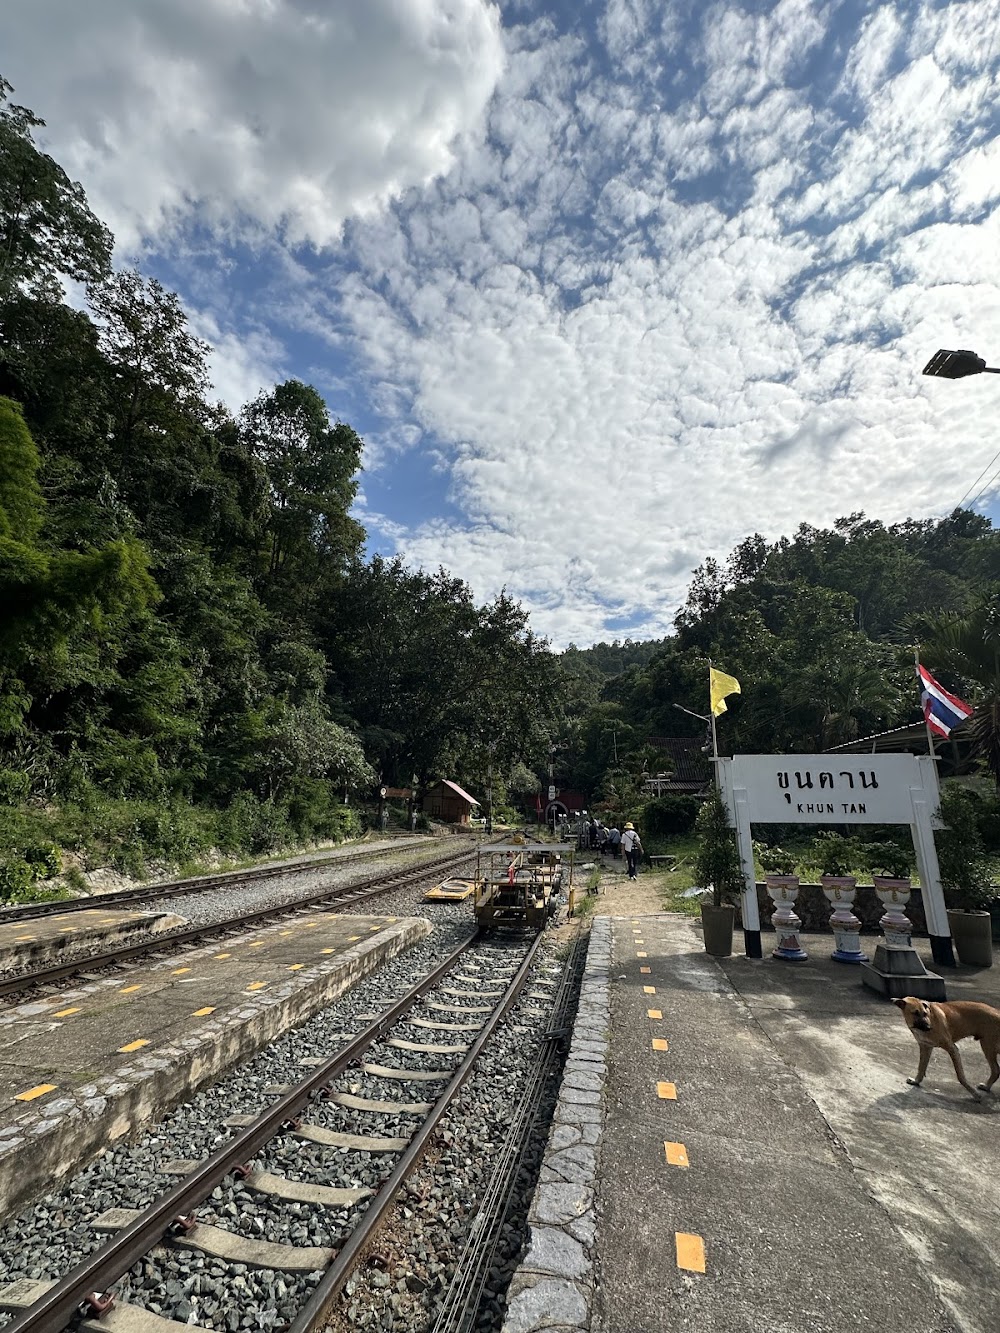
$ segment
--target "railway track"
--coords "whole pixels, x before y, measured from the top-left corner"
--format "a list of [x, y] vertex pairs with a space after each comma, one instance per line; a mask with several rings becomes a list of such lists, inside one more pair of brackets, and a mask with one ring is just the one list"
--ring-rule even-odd
[[391, 892], [400, 890], [434, 875], [446, 874], [468, 860], [471, 850], [464, 846], [460, 851], [403, 868], [390, 875], [376, 875], [349, 885], [330, 886], [285, 902], [179, 931], [165, 932], [136, 943], [123, 944], [96, 953], [78, 954], [71, 959], [45, 968], [13, 974], [0, 979], [0, 997], [18, 994], [34, 986], [54, 984], [83, 971], [89, 972], [144, 955], [167, 952], [176, 948], [193, 947], [209, 938], [224, 937], [229, 933], [328, 904], [354, 909]]
[[[0, 1308], [17, 1312], [5, 1333], [60, 1333], [83, 1317], [85, 1327], [116, 1331], [136, 1328], [135, 1316], [150, 1305], [170, 1315], [171, 1303], [144, 1298], [141, 1283], [159, 1281], [170, 1256], [213, 1253], [237, 1290], [249, 1268], [279, 1273], [282, 1287], [298, 1286], [303, 1298], [288, 1333], [313, 1333], [321, 1324], [480, 1057], [529, 976], [544, 937], [540, 933], [531, 944], [504, 945], [472, 934], [384, 1011], [317, 1064], [297, 1084], [266, 1089], [276, 1100], [260, 1115], [231, 1117], [227, 1124], [237, 1132], [204, 1160], [162, 1166], [182, 1178], [139, 1213], [116, 1209], [94, 1220], [95, 1228], [113, 1237], [56, 1281], [20, 1280], [0, 1291]], [[256, 1226], [256, 1207], [217, 1216], [211, 1200], [222, 1197], [221, 1183], [239, 1177], [247, 1194], [268, 1201], [270, 1227]], [[260, 1231], [275, 1232], [274, 1209], [287, 1210], [286, 1233], [308, 1231], [309, 1246], [260, 1239]], [[115, 1307], [111, 1292], [129, 1274], [131, 1302]], [[171, 1329], [171, 1323], [151, 1321], [145, 1333]], [[544, 1046], [549, 1051], [559, 1035], [554, 1029]], [[213, 1327], [244, 1327], [244, 1323], [214, 1322]], [[534, 980], [557, 994], [554, 981]], [[199, 1328], [192, 1308], [187, 1325]], [[310, 1217], [308, 1229], [301, 1224], [304, 1208]]]
[[[31, 920], [101, 907], [105, 908], [196, 894], [219, 888], [236, 888], [317, 870], [339, 869], [358, 860], [366, 861], [398, 854], [398, 847], [388, 847], [373, 851], [362, 851], [338, 857], [326, 856], [292, 862], [157, 883], [127, 890], [75, 899], [56, 900], [17, 907], [0, 908], [0, 924], [13, 922], [21, 925]], [[414, 846], [403, 841], [400, 846]]]

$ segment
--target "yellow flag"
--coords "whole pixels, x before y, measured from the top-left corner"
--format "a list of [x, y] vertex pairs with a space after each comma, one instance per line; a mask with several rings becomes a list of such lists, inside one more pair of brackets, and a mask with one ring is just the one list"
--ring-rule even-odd
[[716, 717], [728, 710], [724, 699], [729, 695], [742, 693], [738, 679], [710, 667], [710, 697], [711, 711]]

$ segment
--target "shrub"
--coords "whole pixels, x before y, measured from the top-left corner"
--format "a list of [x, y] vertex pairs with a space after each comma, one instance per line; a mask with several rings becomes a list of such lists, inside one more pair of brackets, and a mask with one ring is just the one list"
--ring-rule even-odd
[[727, 810], [719, 792], [714, 788], [698, 813], [696, 828], [700, 840], [696, 860], [696, 876], [705, 887], [712, 886], [715, 906], [735, 901], [744, 887], [744, 882], [735, 831], [730, 824]]
[[691, 795], [669, 795], [648, 801], [643, 808], [640, 818], [643, 833], [654, 836], [670, 837], [690, 834], [695, 827], [701, 802]]
[[973, 910], [984, 908], [994, 896], [982, 831], [982, 809], [985, 804], [973, 791], [947, 783], [941, 795], [940, 814], [945, 826], [935, 837], [942, 883], [948, 906], [955, 909]]
[[20, 900], [30, 889], [34, 881], [33, 869], [26, 860], [17, 856], [11, 856], [0, 861], [0, 901], [10, 903]]

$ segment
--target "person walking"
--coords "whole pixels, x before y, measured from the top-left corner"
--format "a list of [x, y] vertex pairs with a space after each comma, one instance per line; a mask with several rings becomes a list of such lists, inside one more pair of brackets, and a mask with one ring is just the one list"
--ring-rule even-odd
[[612, 858], [616, 860], [620, 857], [621, 834], [616, 825], [613, 825], [609, 833], [609, 841]]
[[625, 855], [629, 880], [636, 880], [638, 864], [642, 851], [640, 839], [631, 822], [626, 822], [621, 840]]

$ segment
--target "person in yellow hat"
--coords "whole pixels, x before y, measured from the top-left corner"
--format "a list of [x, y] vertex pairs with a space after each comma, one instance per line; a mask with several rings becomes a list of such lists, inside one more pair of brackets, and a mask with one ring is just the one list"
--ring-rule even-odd
[[642, 853], [641, 842], [632, 822], [626, 822], [624, 828], [621, 839], [621, 845], [625, 855], [629, 879], [634, 881], [637, 877], [638, 862]]

